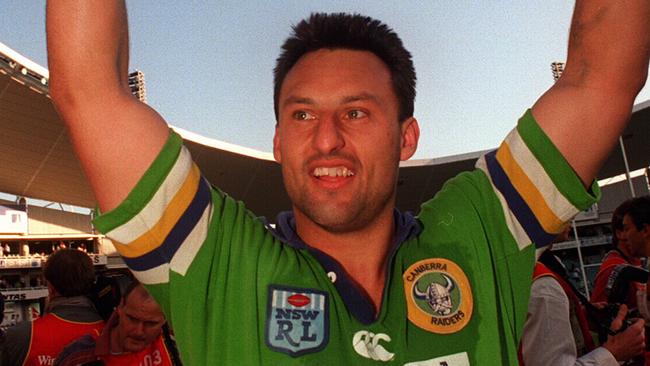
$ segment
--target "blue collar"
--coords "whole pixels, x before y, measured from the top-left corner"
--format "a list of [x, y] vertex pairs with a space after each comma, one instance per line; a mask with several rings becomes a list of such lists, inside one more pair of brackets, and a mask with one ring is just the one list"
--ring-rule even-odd
[[[275, 228], [269, 228], [274, 236], [287, 245], [299, 249], [305, 249], [318, 261], [327, 273], [333, 272], [336, 277], [334, 284], [350, 313], [363, 324], [370, 324], [375, 320], [376, 316], [372, 302], [363, 289], [349, 277], [341, 265], [333, 258], [319, 250], [310, 246], [299, 237], [295, 228], [295, 219], [292, 211], [285, 211], [278, 215]], [[390, 276], [394, 256], [401, 244], [420, 233], [420, 225], [410, 212], [403, 213], [396, 209], [394, 210], [395, 230], [391, 247], [386, 275]], [[387, 277], [385, 283], [389, 283]]]

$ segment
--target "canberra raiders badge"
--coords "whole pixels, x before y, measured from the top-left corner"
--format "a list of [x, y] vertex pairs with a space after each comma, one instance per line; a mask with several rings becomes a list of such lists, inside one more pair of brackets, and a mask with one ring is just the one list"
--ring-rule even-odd
[[458, 331], [468, 324], [472, 314], [473, 306], [473, 300], [470, 285], [466, 276], [459, 266], [449, 260], [441, 258], [433, 258], [419, 261], [410, 266], [403, 274], [404, 286], [409, 320], [414, 324], [423, 329], [434, 333], [445, 334], [453, 333]]
[[266, 343], [268, 347], [276, 351], [283, 352], [295, 357], [307, 353], [319, 351], [326, 346], [329, 340], [329, 320], [328, 297], [326, 292], [317, 290], [270, 285], [268, 289], [266, 332]]

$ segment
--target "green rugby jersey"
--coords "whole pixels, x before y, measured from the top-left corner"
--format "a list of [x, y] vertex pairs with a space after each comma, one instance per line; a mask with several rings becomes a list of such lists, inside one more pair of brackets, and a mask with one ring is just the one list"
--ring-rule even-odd
[[277, 229], [271, 229], [239, 203], [206, 183], [178, 135], [172, 132], [164, 148], [132, 192], [118, 208], [97, 218], [94, 224], [112, 240], [130, 268], [162, 306], [176, 334], [183, 361], [188, 365], [283, 365], [304, 364], [327, 365], [517, 365], [517, 344], [525, 318], [536, 246], [547, 245], [575, 214], [591, 205], [600, 193], [595, 183], [588, 192], [565, 160], [544, 134], [528, 111], [498, 149], [480, 158], [474, 171], [463, 173], [450, 180], [434, 198], [423, 204], [417, 218], [395, 211], [396, 233], [381, 308], [375, 316], [369, 303], [335, 261], [299, 240], [290, 214], [279, 215]]

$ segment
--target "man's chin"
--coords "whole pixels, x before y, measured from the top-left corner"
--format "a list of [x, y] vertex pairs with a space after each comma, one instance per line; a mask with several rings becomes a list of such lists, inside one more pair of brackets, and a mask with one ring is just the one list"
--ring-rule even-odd
[[142, 351], [147, 345], [145, 341], [141, 341], [133, 340], [129, 339], [125, 344], [124, 349], [127, 352], [132, 353], [136, 353]]
[[314, 222], [329, 232], [334, 233], [345, 233], [360, 230], [368, 224], [364, 217], [360, 217], [359, 215], [354, 215], [337, 214], [333, 215], [322, 215], [319, 217], [314, 217]]

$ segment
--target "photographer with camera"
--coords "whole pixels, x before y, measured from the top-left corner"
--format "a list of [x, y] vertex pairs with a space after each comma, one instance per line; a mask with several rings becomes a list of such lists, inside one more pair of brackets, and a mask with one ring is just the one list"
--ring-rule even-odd
[[646, 320], [650, 320], [650, 313], [648, 312], [646, 284], [647, 278], [647, 272], [641, 266], [641, 259], [650, 253], [650, 196], [645, 196], [628, 200], [617, 207], [613, 214], [612, 220], [613, 242], [615, 248], [606, 255], [597, 273], [593, 292], [591, 298], [592, 302], [624, 303], [632, 310], [638, 309]]
[[[621, 362], [636, 358], [643, 353], [645, 346], [644, 319], [628, 319], [628, 309], [626, 305], [616, 306], [608, 306], [604, 303], [592, 304], [569, 282], [567, 271], [559, 259], [547, 248], [541, 255], [535, 265], [527, 318], [519, 348], [519, 365], [532, 366], [541, 366], [606, 365], [617, 366]], [[598, 347], [592, 335], [592, 329], [595, 325], [599, 334], [604, 336], [602, 344]], [[556, 242], [565, 241], [568, 236], [568, 229], [557, 238]]]
[[[646, 322], [650, 321], [649, 302], [646, 287], [648, 272], [642, 266], [641, 259], [650, 255], [650, 196], [644, 196], [625, 201], [617, 207], [613, 214], [612, 220], [613, 242], [615, 248], [607, 253], [596, 276], [594, 289], [591, 298], [592, 302], [605, 302], [611, 304], [626, 304], [632, 313], [636, 316], [642, 316]], [[650, 357], [645, 354], [646, 364], [650, 363]]]

